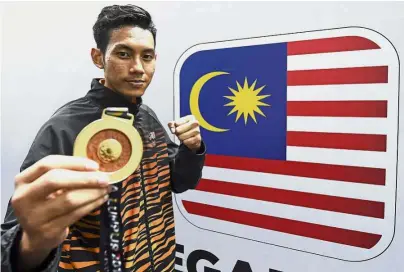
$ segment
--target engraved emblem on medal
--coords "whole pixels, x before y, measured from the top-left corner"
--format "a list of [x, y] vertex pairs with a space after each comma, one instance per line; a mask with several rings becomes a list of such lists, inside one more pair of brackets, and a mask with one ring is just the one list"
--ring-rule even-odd
[[122, 181], [135, 172], [139, 165], [143, 154], [143, 143], [140, 134], [133, 126], [134, 115], [129, 113], [127, 108], [107, 108], [103, 110], [101, 118], [89, 124], [81, 130], [76, 139], [74, 145], [73, 156], [77, 156], [86, 157], [95, 161], [100, 165], [99, 171], [106, 172], [110, 177], [110, 183], [116, 183]]

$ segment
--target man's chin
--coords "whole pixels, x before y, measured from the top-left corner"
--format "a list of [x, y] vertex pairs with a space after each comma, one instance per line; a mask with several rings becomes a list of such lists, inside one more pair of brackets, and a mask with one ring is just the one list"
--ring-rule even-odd
[[140, 97], [144, 95], [145, 91], [146, 90], [140, 89], [136, 89], [138, 90], [131, 90], [128, 92], [131, 96]]
[[137, 97], [138, 98], [143, 96], [145, 92], [145, 90], [141, 89], [137, 89], [133, 90], [133, 89], [131, 90], [125, 90], [123, 93], [125, 96], [133, 101], [135, 101]]

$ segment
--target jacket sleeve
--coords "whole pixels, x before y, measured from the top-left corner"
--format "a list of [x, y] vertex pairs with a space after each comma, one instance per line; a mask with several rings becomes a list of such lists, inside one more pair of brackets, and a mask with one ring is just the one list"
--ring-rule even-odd
[[[16, 264], [18, 261], [18, 248], [22, 232], [21, 228], [14, 213], [13, 207], [9, 201], [4, 221], [1, 225], [1, 271], [8, 272], [12, 272], [16, 271]], [[52, 125], [48, 122], [39, 131], [20, 169], [21, 172], [45, 156], [53, 154], [67, 154], [69, 149], [61, 138], [64, 135], [58, 135]], [[53, 250], [48, 257], [35, 271], [44, 272], [56, 271], [61, 251], [61, 246]]]
[[186, 191], [190, 189], [195, 189], [199, 182], [202, 176], [202, 172], [205, 160], [206, 148], [205, 143], [202, 141], [200, 150], [195, 153], [183, 144], [178, 145], [171, 141], [171, 140], [166, 132], [166, 138], [168, 149], [170, 165], [171, 179], [171, 183], [172, 189], [174, 193], [181, 193]]
[[200, 150], [195, 153], [183, 144], [178, 145], [172, 141], [153, 110], [142, 103], [142, 106], [159, 124], [164, 132], [165, 138], [168, 148], [169, 161], [171, 177], [171, 185], [173, 193], [181, 193], [191, 189], [195, 189], [199, 182], [202, 176], [202, 172], [205, 161], [206, 151], [206, 144], [202, 141]]

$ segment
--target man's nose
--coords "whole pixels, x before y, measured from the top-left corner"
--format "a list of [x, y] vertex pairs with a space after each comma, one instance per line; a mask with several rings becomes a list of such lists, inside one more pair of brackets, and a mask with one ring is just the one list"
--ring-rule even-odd
[[131, 73], [144, 73], [144, 70], [142, 60], [141, 62], [140, 58], [135, 58], [132, 63], [130, 70]]

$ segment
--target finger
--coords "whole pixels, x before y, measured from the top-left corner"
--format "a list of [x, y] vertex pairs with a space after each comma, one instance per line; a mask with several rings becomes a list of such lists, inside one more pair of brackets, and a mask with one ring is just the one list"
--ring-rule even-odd
[[198, 135], [199, 133], [200, 135], [200, 133], [199, 129], [195, 128], [192, 129], [183, 133], [179, 135], [178, 136], [179, 140], [182, 141], [183, 141]]
[[55, 191], [57, 192], [52, 193], [45, 198], [49, 199], [53, 199], [63, 194], [64, 192], [65, 191], [61, 189], [59, 190]]
[[71, 190], [75, 189], [96, 188], [106, 188], [109, 184], [109, 177], [106, 173], [100, 172], [81, 172], [69, 170], [61, 169], [53, 169], [42, 176], [34, 182], [30, 184], [27, 190], [26, 194], [31, 196], [35, 199], [45, 198], [52, 193], [59, 190]]
[[17, 175], [15, 179], [17, 185], [30, 183], [52, 169], [67, 169], [79, 171], [93, 171], [98, 170], [99, 166], [96, 162], [86, 158], [80, 157], [67, 156], [57, 155], [50, 155], [40, 160], [34, 164]]
[[189, 122], [181, 125], [176, 128], [176, 135], [178, 136], [186, 132], [194, 129], [198, 129], [199, 125], [199, 122], [197, 120], [193, 120]]
[[184, 140], [183, 143], [190, 148], [196, 148], [200, 146], [201, 141], [199, 136], [194, 136], [194, 137]]
[[195, 118], [193, 115], [189, 115], [182, 117], [175, 121], [171, 121], [168, 123], [168, 127], [169, 127], [172, 134], [177, 134], [177, 130], [176, 127], [180, 126], [196, 119]]
[[195, 118], [193, 115], [188, 115], [186, 116], [185, 116], [175, 121], [175, 126], [177, 127], [187, 123], [196, 119]]
[[37, 215], [42, 217], [39, 223], [40, 224], [47, 222], [56, 218], [70, 213], [76, 210], [93, 202], [102, 197], [107, 196], [110, 191], [106, 188], [101, 189], [84, 189], [68, 191], [61, 195], [55, 198], [48, 201], [43, 205], [36, 210]]
[[51, 221], [47, 224], [47, 228], [63, 228], [71, 225], [78, 221], [78, 220], [92, 212], [94, 210], [98, 208], [105, 203], [108, 199], [108, 195], [99, 198], [73, 211], [68, 214], [63, 215]]

